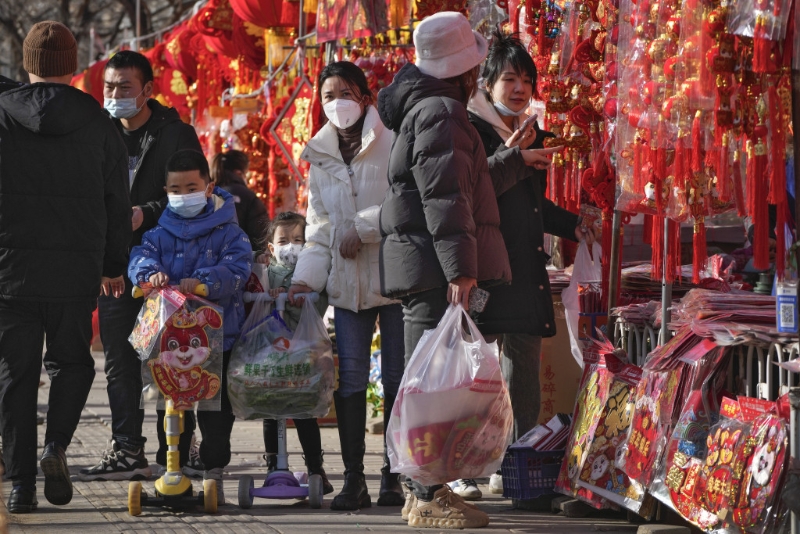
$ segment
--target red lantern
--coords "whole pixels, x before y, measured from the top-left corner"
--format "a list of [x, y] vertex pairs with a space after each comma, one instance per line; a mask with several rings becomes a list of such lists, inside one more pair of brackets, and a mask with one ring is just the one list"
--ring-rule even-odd
[[243, 20], [261, 27], [265, 28], [281, 26], [282, 0], [230, 0], [230, 4], [237, 16]]
[[259, 70], [266, 62], [265, 36], [264, 29], [234, 15], [234, 26], [232, 40], [238, 55], [242, 57], [246, 65], [253, 70]]
[[203, 36], [205, 43], [211, 51], [217, 54], [232, 58], [237, 57], [237, 52], [233, 44], [232, 37], [234, 13], [228, 0], [220, 0], [211, 3], [199, 11], [190, 21], [190, 26]]
[[83, 73], [76, 76], [72, 80], [71, 85], [81, 90], [95, 98], [101, 105], [103, 104], [104, 72], [108, 60], [101, 60], [94, 63], [86, 69]]
[[184, 74], [192, 81], [196, 79], [197, 75], [197, 64], [193, 52], [194, 46], [192, 40], [197, 34], [189, 28], [187, 24], [182, 24], [176, 29], [166, 41], [164, 57], [168, 65]]

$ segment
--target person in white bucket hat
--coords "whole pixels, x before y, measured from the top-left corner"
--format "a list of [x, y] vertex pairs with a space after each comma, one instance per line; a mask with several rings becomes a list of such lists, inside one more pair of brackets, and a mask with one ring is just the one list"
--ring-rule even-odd
[[[381, 211], [381, 291], [384, 296], [402, 300], [404, 314], [406, 366], [425, 330], [435, 329], [449, 305], [460, 303], [467, 310], [470, 290], [478, 285], [483, 287], [510, 282], [511, 274], [507, 252], [499, 227], [500, 218], [485, 151], [479, 134], [469, 122], [465, 106], [476, 90], [479, 65], [487, 55], [487, 41], [473, 30], [464, 15], [453, 12], [441, 12], [423, 20], [415, 30], [416, 64], [406, 64], [396, 75], [392, 84], [378, 94], [378, 108], [381, 119], [395, 134], [388, 170], [389, 186]], [[413, 481], [402, 513], [411, 527], [453, 529], [486, 527], [489, 522], [488, 515], [466, 502], [441, 480], [436, 486], [425, 486]]]

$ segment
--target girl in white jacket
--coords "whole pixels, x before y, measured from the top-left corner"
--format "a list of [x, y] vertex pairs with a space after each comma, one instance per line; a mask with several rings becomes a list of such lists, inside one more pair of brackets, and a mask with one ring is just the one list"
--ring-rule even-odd
[[[329, 64], [321, 73], [318, 82], [319, 98], [329, 122], [310, 140], [301, 157], [310, 163], [306, 244], [299, 256], [289, 294], [291, 302], [295, 293], [327, 290], [330, 304], [335, 307], [334, 321], [339, 359], [339, 386], [334, 396], [346, 480], [341, 493], [334, 498], [331, 508], [335, 510], [354, 510], [372, 505], [362, 470], [365, 447], [366, 400], [372, 340], [376, 319], [380, 321], [382, 382], [384, 390], [384, 422], [387, 427], [404, 369], [403, 309], [399, 303], [382, 297], [380, 291], [379, 250], [381, 238], [379, 227], [380, 207], [388, 187], [387, 172], [393, 133], [384, 127], [372, 102], [372, 95], [362, 70], [349, 61]], [[378, 505], [402, 506], [404, 499], [397, 474], [391, 473], [384, 440], [384, 459]]]

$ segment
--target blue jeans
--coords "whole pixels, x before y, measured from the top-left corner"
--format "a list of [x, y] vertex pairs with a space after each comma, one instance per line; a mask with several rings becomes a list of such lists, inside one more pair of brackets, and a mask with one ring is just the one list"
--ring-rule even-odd
[[371, 346], [376, 320], [380, 318], [381, 344], [381, 365], [382, 383], [385, 394], [396, 395], [402, 378], [404, 366], [404, 337], [403, 314], [401, 305], [395, 304], [361, 310], [357, 313], [341, 308], [335, 308], [334, 322], [339, 363], [339, 378], [338, 393], [342, 398], [366, 390], [369, 380]]

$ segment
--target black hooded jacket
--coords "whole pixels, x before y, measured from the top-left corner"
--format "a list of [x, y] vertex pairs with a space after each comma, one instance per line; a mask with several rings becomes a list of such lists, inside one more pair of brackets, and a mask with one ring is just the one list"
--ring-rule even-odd
[[440, 287], [460, 276], [474, 278], [484, 286], [511, 281], [511, 270], [500, 230], [500, 218], [483, 145], [477, 131], [469, 123], [460, 88], [449, 83], [423, 74], [412, 64], [407, 64], [397, 73], [392, 84], [378, 94], [378, 112], [384, 124], [395, 133], [388, 169], [389, 187], [381, 210], [380, 221], [382, 236], [380, 260], [382, 295], [393, 298]]
[[123, 142], [113, 124], [91, 96], [64, 84], [44, 83], [16, 86], [3, 79], [0, 83], [0, 298], [36, 301], [69, 301], [98, 298], [101, 276], [116, 277], [124, 274], [127, 264], [126, 248], [131, 236], [130, 209], [127, 184], [127, 153]]
[[[134, 232], [130, 247], [141, 244], [142, 235], [148, 230], [156, 226], [160, 217], [167, 205], [165, 192], [166, 178], [166, 165], [169, 158], [178, 150], [189, 149], [203, 152], [195, 130], [191, 125], [184, 123], [175, 109], [165, 107], [156, 100], [150, 98], [147, 103], [153, 113], [148, 121], [142, 128], [146, 128], [130, 192], [131, 205], [142, 207], [144, 218], [142, 226]], [[113, 120], [122, 133], [121, 120]]]
[[[476, 323], [483, 334], [521, 333], [551, 338], [556, 332], [551, 291], [546, 266], [549, 257], [543, 250], [545, 232], [574, 241], [578, 216], [556, 205], [546, 197], [547, 173], [527, 166], [518, 148], [508, 149], [492, 125], [476, 114], [470, 113], [470, 120], [480, 134], [489, 157], [489, 165], [497, 197], [501, 221], [500, 227], [507, 249], [513, 276], [512, 284], [492, 287], [486, 309], [478, 317]], [[554, 135], [537, 129], [537, 138], [531, 148], [543, 148], [543, 140]]]
[[247, 186], [242, 177], [233, 172], [225, 171], [224, 182], [218, 186], [232, 194], [234, 199], [238, 223], [248, 236], [254, 251], [263, 250], [266, 245], [264, 241], [269, 220], [265, 205]]

